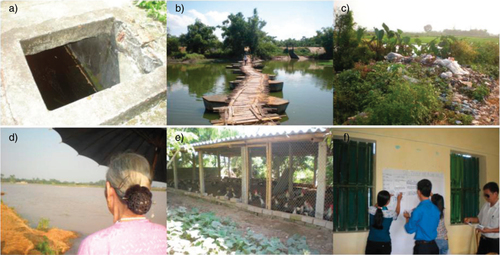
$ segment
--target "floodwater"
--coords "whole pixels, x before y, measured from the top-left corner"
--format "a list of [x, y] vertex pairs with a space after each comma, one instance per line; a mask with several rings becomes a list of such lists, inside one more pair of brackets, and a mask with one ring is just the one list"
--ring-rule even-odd
[[[282, 124], [289, 125], [333, 125], [333, 67], [326, 65], [321, 65], [321, 61], [264, 61], [263, 73], [276, 74], [276, 80], [284, 82], [283, 92], [269, 93], [273, 96], [283, 98], [290, 102], [286, 111], [287, 116], [281, 120]], [[210, 120], [218, 119], [220, 114], [205, 112], [202, 95], [230, 94], [229, 82], [235, 80], [237, 75], [233, 74], [231, 70], [224, 68], [230, 63], [208, 63], [204, 64], [167, 64], [167, 124], [172, 125], [210, 125]]]
[[[80, 243], [85, 237], [95, 232], [113, 225], [113, 218], [111, 214], [108, 210], [104, 195], [104, 188], [84, 187], [74, 187], [47, 185], [29, 184], [25, 185], [13, 184], [1, 184], [1, 191], [6, 193], [2, 197], [3, 202], [8, 206], [15, 209], [23, 218], [28, 220], [31, 227], [36, 228], [40, 218], [48, 218], [50, 221], [50, 226], [77, 232], [80, 236], [73, 241], [73, 247], [65, 254], [76, 254]], [[153, 191], [153, 201], [155, 202], [146, 217], [155, 223], [159, 224], [166, 225], [166, 191]]]

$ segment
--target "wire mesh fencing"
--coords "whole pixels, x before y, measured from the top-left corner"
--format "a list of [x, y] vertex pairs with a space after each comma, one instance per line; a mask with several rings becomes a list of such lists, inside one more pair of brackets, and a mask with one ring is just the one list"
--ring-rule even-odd
[[305, 142], [295, 142], [293, 143], [275, 143], [272, 148], [273, 162], [272, 160], [273, 170], [272, 204], [271, 209], [295, 214], [299, 214], [308, 216], [315, 217], [317, 169], [317, 152], [318, 150], [317, 143]]
[[[298, 142], [276, 142], [265, 145], [258, 145], [248, 146], [245, 150], [240, 147], [207, 151], [199, 151], [194, 154], [182, 153], [167, 171], [167, 183], [169, 187], [174, 187], [173, 165], [177, 170], [177, 188], [195, 193], [204, 192], [206, 195], [228, 200], [234, 199], [238, 202], [244, 201], [243, 194], [248, 198], [248, 204], [256, 207], [265, 208], [269, 206], [271, 210], [314, 217], [322, 217], [326, 220], [333, 221], [333, 154], [330, 149], [320, 150], [318, 142], [308, 141]], [[326, 173], [322, 170], [322, 174], [319, 178], [320, 160], [326, 160]], [[268, 179], [270, 183], [269, 196], [268, 195]], [[318, 186], [322, 192], [318, 197]], [[241, 155], [247, 155], [247, 162]], [[327, 155], [319, 155], [320, 151]], [[244, 185], [242, 181], [249, 181]], [[270, 159], [268, 163], [268, 154]], [[243, 176], [246, 172], [247, 176]]]
[[248, 169], [249, 186], [248, 193], [248, 204], [254, 206], [265, 208], [266, 206], [266, 188], [267, 164], [266, 147], [262, 146], [263, 147], [254, 147], [248, 148]]

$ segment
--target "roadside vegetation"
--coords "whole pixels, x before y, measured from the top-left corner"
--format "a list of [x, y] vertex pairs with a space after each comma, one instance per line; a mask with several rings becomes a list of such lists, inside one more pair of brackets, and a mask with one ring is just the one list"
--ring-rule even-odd
[[[230, 14], [227, 19], [217, 26], [207, 26], [198, 19], [194, 24], [188, 26], [188, 32], [179, 36], [173, 36], [167, 33], [167, 41], [168, 57], [172, 59], [186, 60], [215, 59], [229, 59], [242, 58], [245, 52], [245, 47], [248, 47], [249, 53], [261, 59], [270, 59], [276, 56], [282, 56], [287, 55], [289, 50], [293, 47], [302, 47], [296, 50], [296, 54], [321, 59], [331, 59], [333, 49], [332, 45], [333, 33], [333, 28], [329, 27], [316, 31], [316, 36], [309, 38], [303, 37], [299, 40], [292, 39], [282, 40], [276, 40], [276, 37], [268, 34], [262, 30], [267, 23], [258, 16], [257, 9], [254, 9], [253, 16], [245, 18], [241, 12], [236, 14]], [[308, 49], [304, 47], [324, 47], [324, 53], [313, 53]], [[216, 28], [220, 28], [222, 32], [223, 41], [221, 42], [214, 33]]]
[[345, 15], [337, 15], [335, 19], [333, 61], [335, 74], [334, 79], [334, 124], [401, 125], [427, 125], [431, 124], [448, 125], [493, 124], [498, 123], [499, 37], [492, 37], [484, 30], [473, 30], [469, 31], [449, 30], [435, 33], [430, 25], [424, 27], [425, 34], [405, 33], [401, 29], [392, 30], [386, 23], [370, 32], [365, 28], [356, 26], [352, 12]]

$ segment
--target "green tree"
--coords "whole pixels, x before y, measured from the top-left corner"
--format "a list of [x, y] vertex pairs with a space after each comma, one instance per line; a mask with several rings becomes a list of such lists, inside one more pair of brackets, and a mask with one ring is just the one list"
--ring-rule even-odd
[[248, 18], [247, 27], [246, 41], [246, 45], [250, 47], [251, 52], [256, 52], [259, 48], [259, 43], [263, 40], [266, 35], [266, 33], [261, 29], [266, 25], [265, 21], [260, 19], [258, 15], [258, 13], [256, 7], [253, 11], [253, 16]]
[[180, 38], [181, 42], [186, 45], [186, 51], [193, 53], [204, 54], [213, 47], [217, 44], [218, 39], [213, 33], [216, 28], [214, 27], [208, 26], [204, 24], [198, 19], [196, 19], [195, 23], [188, 26], [188, 30], [187, 34], [183, 34]]
[[352, 11], [345, 14], [339, 14], [335, 16], [335, 23], [333, 31], [333, 60], [334, 70], [338, 71], [342, 71], [347, 69], [351, 69], [354, 65], [353, 53], [358, 45], [354, 28], [355, 24], [353, 16], [353, 12]]
[[[257, 56], [266, 58], [269, 50], [269, 42], [272, 41], [262, 29], [266, 25], [265, 21], [259, 18], [257, 9], [254, 9], [252, 16], [245, 21], [244, 15], [240, 12], [236, 14], [230, 14], [227, 20], [223, 21], [223, 26], [218, 26], [223, 31], [222, 36], [224, 39], [224, 46], [229, 49], [231, 55], [235, 57], [243, 56], [245, 47], [249, 47], [251, 53]], [[265, 43], [264, 47], [259, 48], [261, 43]]]
[[322, 30], [321, 31], [317, 31], [317, 37], [319, 38], [320, 44], [325, 50], [325, 54], [327, 59], [331, 59], [333, 56], [333, 47], [334, 29], [331, 27], [325, 27], [327, 28], [322, 28]]
[[222, 36], [224, 40], [223, 43], [225, 47], [229, 50], [232, 56], [239, 56], [243, 55], [244, 51], [244, 47], [247, 46], [246, 43], [245, 37], [247, 33], [247, 26], [243, 14], [240, 12], [236, 14], [230, 14], [227, 20], [224, 20], [222, 26], [217, 26], [223, 31]]
[[180, 52], [180, 48], [179, 50], [180, 44], [179, 39], [178, 37], [167, 34], [167, 56], [171, 56], [175, 54]]

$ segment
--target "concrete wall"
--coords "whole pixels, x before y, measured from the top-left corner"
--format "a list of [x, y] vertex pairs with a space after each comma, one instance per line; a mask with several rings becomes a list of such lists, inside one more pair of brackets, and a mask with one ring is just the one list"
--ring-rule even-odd
[[116, 45], [114, 35], [112, 36], [110, 30], [110, 33], [98, 35], [99, 36], [84, 39], [80, 41], [68, 44], [69, 47], [74, 55], [79, 61], [96, 87], [99, 91], [120, 83], [120, 68], [118, 58], [118, 52], [116, 49]]
[[[334, 135], [341, 137], [347, 132], [352, 140], [359, 139], [372, 141], [376, 143], [376, 148], [374, 173], [375, 181], [374, 185], [375, 194], [382, 190], [382, 171], [386, 168], [427, 171], [434, 172], [442, 172], [445, 177], [445, 208], [451, 208], [450, 191], [450, 152], [460, 152], [470, 154], [480, 158], [480, 187], [490, 181], [499, 182], [499, 129], [487, 128], [428, 128], [422, 129], [400, 128], [380, 128], [360, 129], [356, 128], [348, 129], [340, 128], [334, 130]], [[343, 254], [364, 253], [368, 232], [344, 232], [338, 233], [334, 232], [333, 239], [333, 254]], [[469, 226], [462, 224], [450, 226], [450, 209], [445, 211], [446, 226], [448, 230], [450, 253], [469, 253], [470, 245], [473, 231]], [[480, 197], [481, 207], [484, 202], [484, 198]]]

